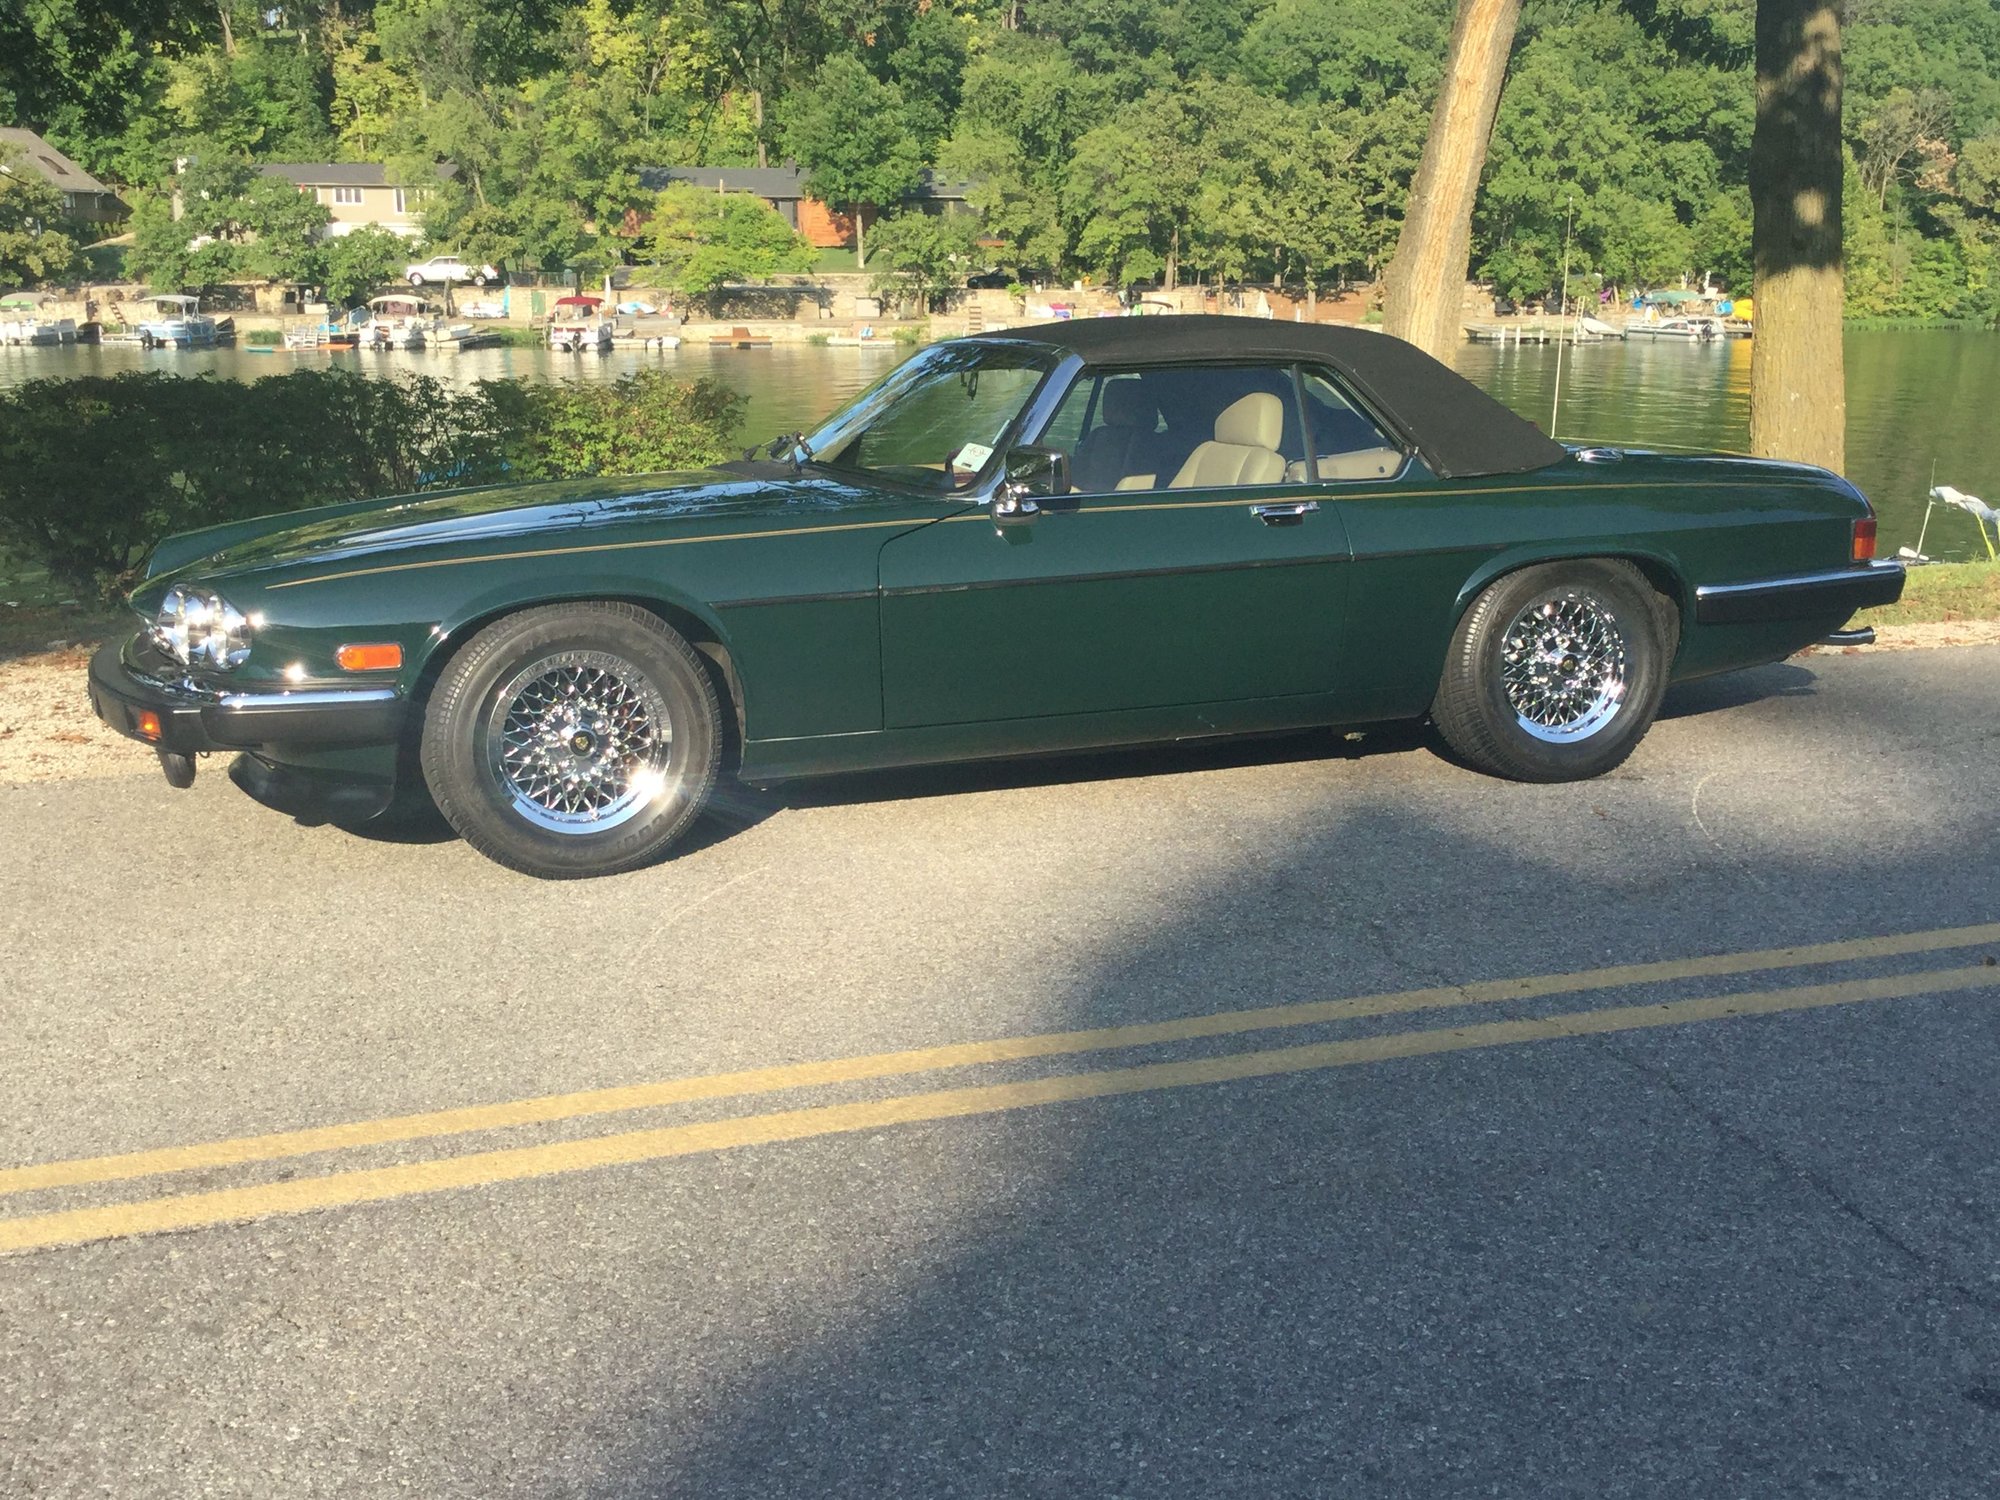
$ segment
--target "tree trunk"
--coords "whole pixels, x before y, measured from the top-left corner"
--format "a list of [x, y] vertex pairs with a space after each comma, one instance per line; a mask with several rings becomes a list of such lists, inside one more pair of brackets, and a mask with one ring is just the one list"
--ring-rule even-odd
[[1180, 230], [1177, 224], [1170, 228], [1169, 246], [1163, 273], [1162, 283], [1164, 291], [1171, 292], [1178, 289]]
[[1460, 321], [1464, 282], [1469, 268], [1472, 212], [1520, 10], [1520, 0], [1459, 0], [1444, 81], [1405, 213], [1401, 234], [1385, 275], [1384, 329], [1449, 362], [1461, 339]]
[[755, 90], [752, 94], [754, 129], [756, 140], [757, 164], [760, 169], [769, 168], [768, 151], [764, 134], [765, 116], [763, 91]]
[[1753, 454], [1813, 463], [1838, 471], [1844, 464], [1845, 399], [1842, 330], [1843, 301], [1841, 108], [1842, 70], [1837, 0], [1758, 0], [1755, 35], [1757, 112], [1750, 162], [1755, 273], [1755, 324], [1750, 387], [1750, 441]]
[[852, 205], [855, 229], [857, 256], [857, 270], [865, 270], [865, 211], [862, 205]]

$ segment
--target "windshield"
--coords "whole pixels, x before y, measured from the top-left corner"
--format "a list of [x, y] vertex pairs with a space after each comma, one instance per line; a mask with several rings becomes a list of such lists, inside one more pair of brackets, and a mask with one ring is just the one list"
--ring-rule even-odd
[[804, 439], [809, 457], [819, 465], [919, 487], [940, 494], [970, 487], [994, 459], [1004, 437], [1058, 356], [1054, 351], [1015, 345], [964, 342], [940, 345], [914, 356]]

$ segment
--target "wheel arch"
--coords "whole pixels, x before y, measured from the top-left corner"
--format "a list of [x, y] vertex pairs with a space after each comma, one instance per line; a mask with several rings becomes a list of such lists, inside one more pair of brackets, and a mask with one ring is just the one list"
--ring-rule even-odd
[[526, 610], [563, 604], [622, 603], [646, 610], [686, 639], [706, 665], [719, 701], [724, 707], [725, 757], [732, 760], [738, 753], [747, 728], [746, 700], [734, 650], [718, 619], [694, 602], [628, 582], [628, 586], [610, 586], [604, 583], [541, 590], [531, 597], [513, 597], [475, 602], [434, 627], [426, 651], [406, 689], [415, 709], [410, 719], [418, 724], [435, 683], [452, 658], [487, 625]]
[[1531, 567], [1553, 563], [1608, 561], [1629, 563], [1641, 573], [1665, 609], [1670, 609], [1675, 629], [1675, 661], [1686, 638], [1694, 603], [1693, 586], [1676, 560], [1664, 552], [1626, 545], [1594, 546], [1579, 544], [1509, 550], [1488, 559], [1468, 577], [1455, 598], [1447, 625], [1447, 636], [1456, 631], [1466, 612], [1481, 593], [1499, 579]]

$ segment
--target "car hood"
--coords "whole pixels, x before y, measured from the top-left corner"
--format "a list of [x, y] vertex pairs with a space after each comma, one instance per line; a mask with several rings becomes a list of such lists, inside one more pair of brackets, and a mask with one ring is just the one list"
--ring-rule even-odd
[[149, 579], [191, 573], [210, 580], [472, 545], [486, 546], [560, 536], [566, 546], [594, 533], [616, 532], [621, 540], [686, 529], [708, 534], [907, 518], [916, 525], [961, 508], [947, 500], [863, 488], [808, 471], [795, 475], [781, 466], [745, 465], [742, 472], [712, 470], [621, 478], [501, 485], [350, 504], [226, 525], [167, 539], [149, 566]]

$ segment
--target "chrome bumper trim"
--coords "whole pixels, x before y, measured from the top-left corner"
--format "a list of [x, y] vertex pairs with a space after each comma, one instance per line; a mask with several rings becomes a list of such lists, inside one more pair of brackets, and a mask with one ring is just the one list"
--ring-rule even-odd
[[265, 693], [224, 693], [214, 704], [225, 711], [280, 709], [291, 707], [339, 707], [396, 700], [400, 693], [394, 688], [309, 690]]
[[1878, 559], [1864, 565], [1826, 571], [1728, 584], [1698, 586], [1695, 592], [1697, 600], [1775, 591], [1832, 586], [1906, 574], [1904, 563], [1894, 559]]

